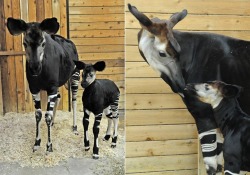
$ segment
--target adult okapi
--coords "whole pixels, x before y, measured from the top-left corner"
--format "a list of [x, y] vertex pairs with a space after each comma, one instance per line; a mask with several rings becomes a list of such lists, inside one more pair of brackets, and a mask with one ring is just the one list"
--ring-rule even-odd
[[78, 69], [75, 69], [75, 65], [73, 61], [78, 61], [78, 56], [76, 48], [72, 41], [66, 39], [61, 36], [55, 34], [59, 28], [59, 24], [56, 18], [47, 18], [40, 23], [34, 22], [27, 23], [21, 19], [7, 18], [7, 28], [12, 35], [18, 35], [22, 33], [24, 34], [23, 44], [26, 52], [26, 74], [29, 85], [29, 88], [32, 94], [33, 100], [35, 104], [36, 130], [36, 137], [33, 151], [36, 151], [40, 146], [41, 139], [40, 136], [40, 123], [42, 116], [40, 97], [40, 90], [46, 90], [48, 97], [47, 110], [45, 114], [45, 119], [48, 129], [48, 134], [47, 151], [52, 153], [51, 129], [54, 119], [57, 105], [60, 99], [60, 95], [58, 92], [58, 88], [66, 83], [69, 79], [71, 80], [72, 96], [73, 118], [73, 130], [77, 135], [76, 116], [76, 98], [80, 76]]
[[173, 27], [187, 15], [187, 10], [173, 14], [169, 20], [161, 20], [157, 18], [150, 19], [145, 15], [137, 10], [137, 8], [128, 4], [128, 8], [141, 24], [142, 28], [138, 34], [138, 43], [140, 54], [144, 59], [153, 69], [159, 73], [161, 78], [170, 86], [173, 92], [180, 94], [189, 111], [195, 119], [198, 131], [207, 172], [210, 175], [216, 174], [216, 171], [221, 171], [222, 167], [221, 162], [221, 152], [222, 142], [221, 133], [216, 132], [218, 127], [216, 124], [211, 106], [201, 102], [183, 93], [186, 83], [199, 83], [216, 80], [220, 80], [230, 84], [235, 84], [245, 88], [238, 100], [241, 107], [246, 113], [250, 114], [250, 53], [250, 42], [216, 34], [208, 33], [181, 32], [173, 29]]

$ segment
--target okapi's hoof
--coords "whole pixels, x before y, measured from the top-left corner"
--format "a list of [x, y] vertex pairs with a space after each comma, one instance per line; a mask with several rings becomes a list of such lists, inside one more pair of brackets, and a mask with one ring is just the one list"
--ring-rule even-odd
[[85, 151], [89, 151], [90, 149], [90, 145], [89, 140], [86, 141], [85, 139], [84, 143]]
[[111, 148], [115, 148], [116, 147], [116, 143], [111, 143]]
[[47, 145], [47, 153], [52, 152], [53, 152], [52, 146], [52, 142], [50, 145]]
[[75, 135], [79, 135], [79, 134], [77, 130], [77, 125], [73, 126], [72, 127], [73, 132]]
[[223, 166], [219, 164], [217, 166], [217, 171], [215, 172], [222, 172], [223, 170]]
[[99, 155], [97, 154], [93, 154], [93, 159], [99, 159]]
[[35, 143], [33, 148], [33, 152], [36, 152], [40, 147], [41, 139], [37, 140], [35, 140]]
[[116, 146], [117, 140], [117, 136], [116, 136], [112, 138], [111, 148], [115, 148]]
[[110, 135], [105, 135], [103, 139], [103, 141], [108, 141], [110, 139]]
[[85, 147], [85, 151], [89, 151], [90, 149], [89, 145], [88, 147]]

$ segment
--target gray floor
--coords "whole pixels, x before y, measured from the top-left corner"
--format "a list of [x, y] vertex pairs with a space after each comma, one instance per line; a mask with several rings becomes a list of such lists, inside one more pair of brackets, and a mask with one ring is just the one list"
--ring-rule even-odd
[[97, 160], [89, 159], [90, 158], [80, 159], [74, 159], [70, 158], [67, 162], [64, 162], [57, 166], [51, 167], [38, 167], [34, 168], [30, 167], [24, 167], [24, 168], [17, 164], [1, 163], [0, 164], [0, 174], [3, 175], [90, 175], [99, 174], [99, 173], [94, 171], [93, 168], [94, 167]]

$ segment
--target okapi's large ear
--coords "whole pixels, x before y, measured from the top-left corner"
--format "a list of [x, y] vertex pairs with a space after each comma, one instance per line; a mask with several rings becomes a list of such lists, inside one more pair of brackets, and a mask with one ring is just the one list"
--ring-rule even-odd
[[44, 20], [40, 23], [40, 28], [43, 32], [44, 31], [49, 34], [53, 34], [57, 33], [57, 32], [59, 29], [59, 23], [57, 22], [57, 18], [48, 18]]
[[171, 28], [172, 28], [180, 21], [184, 18], [185, 18], [187, 14], [187, 10], [185, 9], [181, 12], [176, 13], [171, 16], [169, 22], [170, 20], [170, 23], [168, 27]]
[[152, 25], [153, 24], [151, 20], [145, 15], [143, 13], [139, 12], [135, 6], [131, 6], [131, 4], [128, 4], [129, 11], [134, 15], [143, 26], [148, 27]]
[[10, 17], [10, 18], [7, 19], [7, 27], [11, 35], [18, 35], [26, 31], [28, 27], [27, 26], [26, 22], [20, 19], [15, 19]]
[[180, 53], [181, 49], [180, 45], [179, 44], [175, 38], [174, 37], [172, 32], [168, 32], [167, 37], [169, 41], [177, 53]]
[[85, 68], [86, 64], [84, 62], [78, 61], [74, 61], [75, 64], [77, 69], [79, 70], [83, 70]]
[[100, 62], [96, 62], [93, 66], [96, 71], [103, 71], [105, 69], [106, 65], [104, 61], [98, 61]]
[[242, 87], [236, 85], [232, 85], [226, 84], [227, 85], [223, 86], [221, 92], [224, 97], [229, 98], [235, 98], [239, 97], [241, 90], [242, 92]]

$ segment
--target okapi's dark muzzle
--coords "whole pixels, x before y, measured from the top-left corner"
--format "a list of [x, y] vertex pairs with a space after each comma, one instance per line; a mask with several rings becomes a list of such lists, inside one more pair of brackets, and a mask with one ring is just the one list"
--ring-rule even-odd
[[197, 95], [196, 90], [194, 86], [194, 84], [187, 84], [184, 90], [184, 93], [188, 93], [190, 95], [196, 96]]
[[85, 81], [82, 81], [81, 84], [82, 87], [85, 88], [89, 86], [89, 82]]
[[32, 76], [36, 76], [40, 75], [41, 71], [42, 71], [42, 67], [41, 63], [29, 63], [29, 66], [30, 72]]

